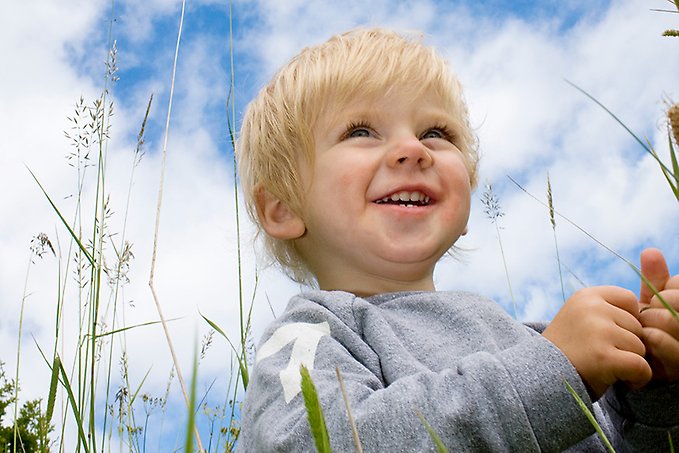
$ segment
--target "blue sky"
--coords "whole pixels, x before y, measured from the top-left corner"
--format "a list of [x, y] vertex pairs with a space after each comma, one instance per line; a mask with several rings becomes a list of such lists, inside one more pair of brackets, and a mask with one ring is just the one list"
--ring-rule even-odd
[[[504, 210], [500, 230], [520, 319], [550, 319], [562, 302], [552, 229], [545, 209], [507, 180], [508, 174], [543, 201], [549, 172], [556, 209], [634, 263], [643, 247], [654, 245], [666, 251], [675, 272], [679, 269], [678, 208], [655, 163], [612, 118], [563, 81], [567, 78], [596, 96], [642, 137], [647, 137], [665, 157], [668, 149], [663, 117], [667, 100], [677, 100], [678, 40], [659, 36], [665, 28], [677, 27], [675, 15], [649, 11], [670, 6], [666, 0], [469, 2], [387, 0], [334, 2], [318, 0], [240, 0], [233, 2], [236, 116], [238, 121], [247, 102], [279, 66], [303, 47], [358, 25], [382, 25], [404, 30], [417, 30], [448, 59], [462, 81], [481, 147], [481, 182], [492, 183]], [[73, 214], [74, 171], [65, 161], [71, 147], [63, 137], [75, 102], [82, 95], [89, 104], [103, 89], [111, 2], [71, 0], [55, 5], [47, 0], [13, 4], [0, 21], [0, 52], [4, 61], [0, 79], [0, 206], [4, 219], [0, 224], [0, 298], [4, 315], [0, 321], [0, 345], [15, 344], [31, 237], [43, 231], [66, 252], [68, 237], [23, 165], [30, 167], [70, 219]], [[232, 154], [228, 138], [226, 108], [230, 82], [228, 2], [188, 1], [182, 37], [169, 139], [156, 283], [166, 316], [182, 318], [170, 326], [184, 370], [189, 371], [195, 337], [201, 338], [210, 329], [199, 317], [200, 311], [237, 338], [237, 286]], [[121, 232], [136, 136], [151, 92], [155, 97], [146, 133], [145, 156], [135, 170], [126, 232], [135, 253], [123, 298], [129, 325], [158, 319], [147, 284], [171, 72], [181, 3], [173, 0], [114, 2], [112, 37], [117, 41], [118, 82], [110, 89], [115, 108], [108, 151], [107, 185], [111, 194], [111, 231]], [[474, 195], [470, 232], [459, 245], [465, 250], [460, 257], [443, 259], [435, 278], [440, 290], [462, 289], [483, 293], [512, 311], [495, 227], [483, 214], [481, 186]], [[59, 259], [47, 257], [31, 266], [24, 326], [21, 375], [25, 397], [45, 396], [49, 376], [30, 335], [43, 347], [51, 344]], [[557, 235], [567, 293], [581, 285], [618, 284], [638, 290], [638, 282], [626, 265], [557, 217]], [[263, 268], [251, 245], [252, 229], [244, 218], [244, 290], [248, 300], [254, 290], [253, 336], [256, 342], [262, 329], [300, 288], [272, 268]], [[138, 383], [151, 367], [145, 386], [155, 394], [163, 393], [170, 366], [169, 354], [159, 327], [132, 330], [126, 338], [133, 377]], [[217, 336], [200, 367], [202, 390], [217, 376], [212, 394], [221, 395], [227, 386], [229, 347]], [[90, 201], [94, 185], [88, 179], [84, 197]], [[16, 358], [2, 356], [11, 371]]]

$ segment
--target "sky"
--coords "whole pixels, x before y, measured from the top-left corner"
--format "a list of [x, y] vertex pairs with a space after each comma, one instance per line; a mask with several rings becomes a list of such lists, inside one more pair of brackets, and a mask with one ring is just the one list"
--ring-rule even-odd
[[[549, 320], [563, 303], [561, 279], [567, 296], [584, 285], [618, 284], [638, 291], [639, 281], [628, 265], [591, 239], [585, 232], [634, 263], [643, 247], [656, 246], [664, 251], [675, 274], [679, 268], [678, 206], [652, 157], [608, 114], [567, 82], [575, 84], [595, 97], [667, 159], [668, 151], [665, 113], [669, 102], [679, 100], [679, 40], [660, 36], [666, 28], [677, 28], [677, 15], [655, 11], [673, 6], [665, 0], [484, 1], [235, 0], [230, 11], [227, 1], [188, 1], [186, 5], [168, 137], [154, 283], [165, 317], [175, 319], [168, 327], [184, 374], [189, 375], [195, 350], [211, 331], [201, 314], [215, 322], [233, 339], [238, 339], [239, 291], [233, 160], [228, 125], [238, 125], [246, 104], [281, 65], [303, 48], [353, 27], [377, 25], [418, 32], [447, 59], [462, 82], [481, 150], [480, 186], [473, 195], [469, 233], [457, 244], [463, 251], [440, 262], [435, 275], [438, 290], [469, 290], [491, 297], [521, 320]], [[119, 293], [116, 312], [129, 326], [158, 320], [149, 285], [164, 136], [181, 3], [175, 0], [124, 1], [36, 0], [12, 3], [0, 19], [0, 207], [0, 342], [6, 370], [14, 376], [21, 307], [24, 299], [19, 371], [23, 398], [47, 397], [49, 370], [38, 350], [53, 350], [58, 294], [63, 290], [64, 310], [61, 351], [72, 359], [78, 328], [78, 299], [70, 237], [31, 174], [31, 170], [69, 222], [76, 217], [78, 182], [72, 146], [63, 131], [72, 131], [74, 109], [80, 97], [90, 107], [106, 87], [114, 108], [106, 149], [107, 230], [112, 236], [104, 255], [108, 263], [116, 262], [115, 250], [125, 239], [133, 245], [128, 280]], [[246, 304], [253, 300], [251, 343], [256, 344], [264, 328], [301, 288], [258, 257], [252, 226], [240, 205], [242, 292]], [[155, 396], [163, 394], [171, 367], [169, 349], [159, 325], [136, 328], [114, 337], [114, 386], [120, 382], [117, 370], [125, 349], [132, 383], [144, 382], [144, 390]], [[199, 393], [222, 405], [232, 370], [228, 343], [217, 333], [200, 363]], [[86, 238], [91, 236], [97, 167], [86, 168], [82, 192], [82, 213]], [[504, 214], [495, 225], [486, 215], [481, 201], [485, 185], [491, 184]], [[548, 174], [557, 212], [555, 232], [546, 208], [510, 181], [509, 176], [535, 197], [545, 203]], [[48, 236], [58, 255], [32, 256], [29, 244], [41, 232]], [[116, 40], [117, 82], [105, 85], [107, 57], [111, 40]], [[151, 93], [153, 100], [146, 128], [142, 159], [135, 161], [137, 137]], [[106, 329], [112, 325], [112, 291], [106, 286], [102, 293]], [[171, 390], [176, 406], [181, 404], [175, 381]], [[231, 93], [231, 47], [235, 90]], [[229, 16], [233, 23], [233, 41], [229, 39]]]

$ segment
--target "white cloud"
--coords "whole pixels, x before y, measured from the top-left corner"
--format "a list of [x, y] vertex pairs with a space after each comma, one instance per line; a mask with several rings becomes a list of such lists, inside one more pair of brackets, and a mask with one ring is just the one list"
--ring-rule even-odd
[[[675, 61], [668, 61], [668, 40], [659, 34], [669, 26], [666, 16], [652, 14], [634, 1], [616, 5], [600, 21], [584, 23], [562, 33], [541, 25], [510, 23], [483, 28], [480, 33], [490, 37], [474, 45], [473, 51], [453, 50], [461, 77], [466, 84], [469, 104], [477, 123], [483, 152], [482, 177], [496, 183], [505, 211], [502, 234], [513, 285], [526, 301], [536, 301], [526, 284], [535, 280], [550, 288], [554, 298], [558, 288], [551, 284], [556, 276], [553, 238], [546, 211], [505, 179], [506, 173], [514, 176], [533, 194], [546, 201], [546, 172], [551, 174], [556, 208], [596, 237], [634, 261], [640, 246], [655, 244], [670, 248], [674, 239], [677, 216], [676, 204], [656, 165], [610, 116], [561, 80], [567, 78], [583, 86], [615, 112], [632, 128], [651, 135], [659, 149], [667, 148], [665, 140], [652, 130], [662, 112], [661, 99], [674, 85], [671, 75], [679, 70]], [[507, 286], [501, 266], [489, 275], [487, 264], [501, 261], [494, 230], [478, 211], [472, 220], [469, 240], [477, 250], [451, 287], [461, 283], [506, 299]], [[557, 219], [559, 242], [564, 263], [572, 268], [596, 245], [562, 220]], [[454, 264], [446, 263], [440, 273], [454, 273]], [[598, 276], [584, 275], [593, 283], [599, 283]], [[663, 65], [669, 72], [658, 70]]]

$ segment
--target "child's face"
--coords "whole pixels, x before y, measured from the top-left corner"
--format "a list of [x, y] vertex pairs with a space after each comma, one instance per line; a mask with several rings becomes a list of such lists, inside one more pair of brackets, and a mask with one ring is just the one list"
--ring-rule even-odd
[[331, 105], [320, 118], [314, 130], [316, 148], [314, 166], [305, 173], [307, 188], [302, 216], [307, 232], [298, 241], [299, 250], [318, 280], [321, 289], [340, 289], [364, 295], [401, 290], [433, 290], [433, 268], [439, 259], [465, 231], [470, 207], [470, 179], [460, 150], [450, 141], [455, 132], [455, 121], [446, 112], [442, 101], [432, 93], [427, 93], [414, 100], [401, 90], [394, 90], [387, 96], [355, 101], [339, 111], [332, 111]]

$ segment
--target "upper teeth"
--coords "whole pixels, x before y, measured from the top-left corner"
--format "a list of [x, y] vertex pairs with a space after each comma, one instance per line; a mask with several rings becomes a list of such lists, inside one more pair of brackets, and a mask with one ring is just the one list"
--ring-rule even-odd
[[393, 194], [389, 196], [383, 198], [379, 201], [383, 202], [394, 201], [399, 201], [408, 202], [406, 201], [417, 202], [421, 201], [427, 204], [430, 200], [430, 197], [421, 192], [417, 191], [412, 192], [406, 191], [402, 191]]

